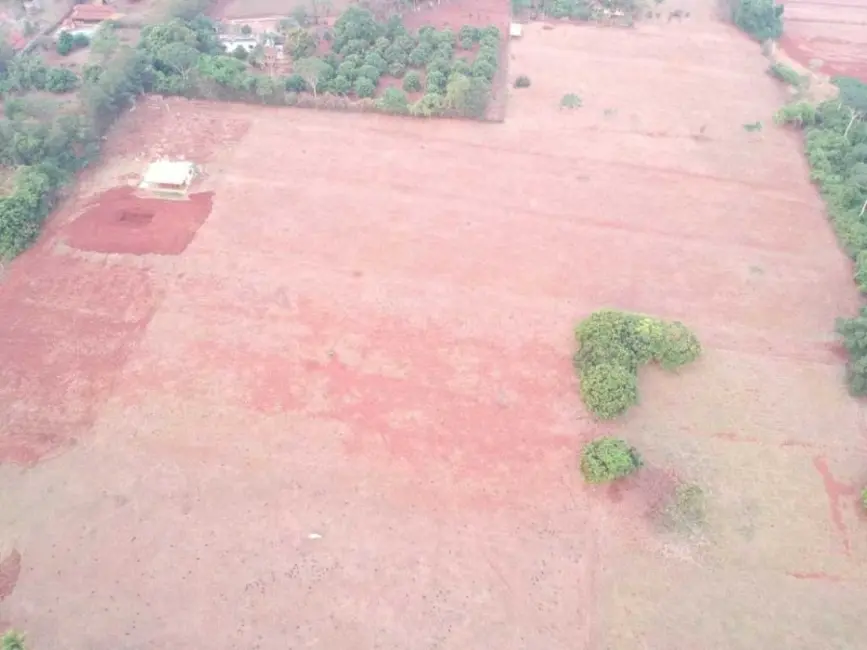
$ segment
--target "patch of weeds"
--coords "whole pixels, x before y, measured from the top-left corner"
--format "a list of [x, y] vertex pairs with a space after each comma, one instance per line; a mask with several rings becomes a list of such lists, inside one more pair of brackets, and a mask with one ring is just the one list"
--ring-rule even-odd
[[596, 484], [610, 482], [628, 476], [641, 467], [642, 461], [637, 451], [624, 440], [610, 437], [603, 437], [592, 441], [583, 448], [580, 466], [581, 472], [588, 483]]
[[573, 93], [568, 93], [561, 98], [560, 105], [561, 108], [566, 108], [571, 109], [580, 108], [583, 104], [582, 100], [577, 94]]
[[663, 525], [671, 531], [696, 533], [706, 522], [706, 495], [700, 486], [693, 484], [681, 484], [676, 487], [674, 494], [661, 513]]
[[616, 115], [617, 114], [617, 110], [612, 108], [607, 108], [605, 109], [604, 110], [604, 116], [607, 117], [612, 117]]
[[529, 77], [525, 75], [519, 75], [516, 79], [514, 83], [514, 88], [526, 88], [531, 85], [531, 81]]
[[862, 491], [860, 497], [860, 501], [862, 506], [866, 511], [867, 509], [867, 487], [865, 487]]
[[8, 630], [0, 639], [0, 649], [5, 650], [26, 650], [25, 635], [14, 630]]
[[745, 123], [742, 125], [744, 130], [748, 132], [761, 132], [763, 128], [762, 121], [757, 121], [753, 123]]

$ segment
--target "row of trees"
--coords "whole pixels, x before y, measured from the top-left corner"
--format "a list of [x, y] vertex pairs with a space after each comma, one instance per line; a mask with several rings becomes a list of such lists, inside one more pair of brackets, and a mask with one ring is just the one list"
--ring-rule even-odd
[[[834, 227], [841, 245], [855, 263], [855, 279], [862, 293], [867, 294], [867, 124], [863, 121], [867, 111], [867, 85], [853, 78], [836, 78], [835, 82], [840, 92], [838, 98], [815, 106], [805, 102], [798, 102], [782, 108], [776, 116], [778, 122], [804, 129], [807, 156], [811, 169], [811, 178], [818, 186], [825, 200], [827, 213]], [[847, 376], [850, 391], [856, 395], [867, 395], [867, 307], [855, 318], [838, 320], [837, 328], [849, 353]]]

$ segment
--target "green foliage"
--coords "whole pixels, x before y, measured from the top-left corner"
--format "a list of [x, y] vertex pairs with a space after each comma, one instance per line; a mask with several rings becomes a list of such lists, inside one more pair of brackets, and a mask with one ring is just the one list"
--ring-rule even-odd
[[379, 81], [381, 75], [380, 71], [372, 65], [364, 64], [357, 71], [357, 77], [369, 79], [375, 86]]
[[376, 69], [381, 77], [388, 69], [388, 63], [378, 52], [371, 52], [364, 57], [364, 65], [370, 66]]
[[577, 94], [573, 93], [568, 93], [562, 97], [560, 103], [560, 107], [569, 109], [580, 108], [583, 103], [581, 99]]
[[446, 75], [438, 71], [428, 72], [426, 80], [426, 93], [441, 94], [445, 91], [448, 79]]
[[56, 45], [56, 52], [62, 56], [66, 56], [71, 53], [74, 48], [74, 38], [72, 34], [66, 31], [62, 31], [58, 37]]
[[403, 80], [403, 89], [408, 92], [417, 92], [422, 90], [422, 83], [420, 74], [415, 71], [409, 71], [405, 76]]
[[435, 93], [428, 92], [416, 102], [410, 106], [410, 114], [414, 116], [423, 117], [431, 117], [436, 115], [440, 115], [444, 112], [445, 102], [443, 96]]
[[599, 418], [606, 419], [617, 417], [638, 401], [637, 372], [641, 365], [655, 361], [668, 370], [674, 370], [696, 359], [701, 354], [701, 347], [695, 335], [679, 322], [667, 322], [643, 315], [611, 310], [602, 310], [593, 313], [578, 325], [575, 334], [580, 347], [573, 360], [579, 377], [582, 399], [589, 410]]
[[489, 63], [485, 61], [477, 59], [473, 64], [472, 69], [472, 76], [482, 78], [489, 82], [493, 81], [493, 79], [496, 73], [496, 68]]
[[245, 24], [243, 25], [242, 25], [240, 30], [242, 35], [248, 36], [252, 34], [252, 29], [250, 25], [246, 24]]
[[468, 25], [465, 25], [460, 28], [458, 36], [462, 49], [470, 49], [480, 40], [480, 30], [476, 27]]
[[246, 61], [249, 55], [247, 49], [240, 45], [237, 45], [231, 53], [235, 58], [242, 61]]
[[806, 83], [807, 78], [801, 75], [793, 68], [785, 63], [775, 62], [768, 67], [767, 71], [769, 75], [795, 88], [800, 88]]
[[338, 74], [331, 82], [331, 89], [335, 94], [342, 95], [346, 95], [351, 91], [352, 85], [350, 81], [347, 77]]
[[283, 83], [283, 87], [289, 92], [298, 93], [302, 93], [307, 90], [307, 83], [301, 75], [295, 72], [286, 77]]
[[838, 333], [843, 339], [843, 343], [850, 357], [847, 367], [847, 383], [851, 394], [855, 396], [867, 395], [867, 307], [861, 309], [858, 316], [850, 319], [838, 319], [836, 329]]
[[355, 94], [360, 98], [366, 98], [373, 97], [376, 89], [376, 83], [368, 77], [361, 76], [355, 81], [354, 88]]
[[408, 56], [408, 61], [411, 66], [417, 67], [421, 67], [425, 66], [434, 53], [434, 47], [427, 43], [421, 43], [411, 51]]
[[72, 43], [74, 49], [79, 49], [87, 47], [90, 43], [90, 39], [87, 35], [78, 33], [74, 36]]
[[782, 108], [775, 114], [774, 119], [775, 122], [783, 125], [788, 124], [800, 127], [813, 126], [817, 123], [818, 114], [814, 105], [805, 101], [799, 101], [787, 105]]
[[663, 526], [668, 529], [679, 532], [696, 533], [706, 522], [706, 497], [701, 487], [697, 485], [681, 483], [676, 486], [672, 496], [665, 505], [661, 513]]
[[344, 49], [350, 41], [361, 41], [371, 47], [384, 32], [384, 28], [375, 19], [371, 12], [352, 4], [336, 21], [333, 30], [334, 38], [331, 46], [335, 52], [344, 53]]
[[344, 60], [337, 68], [337, 75], [342, 76], [351, 82], [354, 82], [358, 76], [358, 67], [353, 62]]
[[3, 650], [26, 650], [26, 639], [25, 635], [14, 630], [10, 630], [3, 634], [2, 639], [0, 639], [0, 647]]
[[388, 88], [376, 102], [377, 108], [385, 112], [395, 114], [409, 114], [409, 102], [406, 93], [399, 89], [395, 88]]
[[479, 119], [484, 117], [490, 96], [490, 85], [485, 80], [460, 74], [453, 74], [447, 82], [445, 105], [460, 116]]
[[587, 443], [582, 450], [580, 468], [585, 480], [589, 483], [596, 484], [609, 482], [623, 478], [633, 473], [641, 467], [642, 461], [637, 451], [624, 440], [610, 437], [602, 437]]
[[783, 32], [783, 18], [784, 6], [775, 4], [774, 0], [732, 0], [732, 20], [739, 28], [759, 41], [774, 40], [779, 39]]
[[867, 510], [867, 487], [866, 487], [864, 488], [863, 488], [860, 494], [860, 503], [863, 509]]
[[70, 92], [78, 86], [79, 79], [77, 75], [71, 70], [63, 68], [52, 68], [47, 71], [45, 89], [54, 93], [65, 93]]
[[867, 113], [867, 85], [858, 79], [850, 77], [838, 76], [832, 80], [839, 90], [839, 99], [844, 105], [857, 112], [862, 113]]
[[526, 88], [531, 85], [531, 81], [529, 77], [525, 75], [519, 75], [516, 79], [514, 83], [514, 88]]
[[316, 95], [320, 84], [325, 83], [335, 75], [334, 69], [325, 61], [319, 58], [313, 57], [308, 57], [295, 61], [293, 66], [295, 73], [301, 76], [312, 91]]
[[389, 63], [388, 74], [395, 78], [399, 78], [403, 77], [406, 72], [406, 67], [404, 64], [397, 62]]

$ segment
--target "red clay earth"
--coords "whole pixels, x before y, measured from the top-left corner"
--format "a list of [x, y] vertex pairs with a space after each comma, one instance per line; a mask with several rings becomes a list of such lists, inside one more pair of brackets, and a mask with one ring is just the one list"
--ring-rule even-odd
[[821, 71], [831, 75], [852, 76], [867, 82], [867, 3], [848, 0], [839, 0], [828, 2], [815, 2], [808, 0], [795, 0], [785, 3], [785, 32], [779, 43], [789, 56], [808, 67], [813, 60], [821, 60]]
[[[770, 117], [784, 98], [757, 46], [723, 24], [698, 19], [622, 30], [530, 25], [511, 51], [533, 86], [512, 96], [504, 125], [178, 101], [142, 103], [111, 135], [102, 178], [128, 172], [144, 143], [169, 141], [182, 152], [221, 133], [239, 133], [237, 142], [222, 142], [207, 167], [214, 208], [187, 250], [177, 256], [91, 255], [61, 247], [64, 229], [50, 229], [40, 246], [8, 266], [0, 291], [0, 409], [3, 439], [41, 456], [49, 438], [68, 445], [27, 469], [0, 467], [0, 527], [22, 556], [21, 579], [3, 603], [3, 619], [28, 632], [34, 647], [198, 648], [211, 644], [257, 648], [648, 650], [859, 648], [866, 634], [867, 538], [851, 487], [867, 483], [864, 409], [846, 395], [832, 331], [834, 316], [855, 312], [859, 304], [848, 261], [837, 248], [794, 134], [771, 125]], [[678, 374], [642, 370], [641, 404], [616, 423], [596, 424], [580, 407], [571, 360], [575, 321], [605, 305], [683, 319], [703, 340], [705, 356]], [[601, 433], [626, 436], [645, 458], [644, 472], [616, 488], [586, 487], [577, 471], [581, 443]], [[646, 520], [676, 479], [699, 483], [708, 495], [708, 525], [697, 539], [662, 534]], [[583, 97], [581, 110], [559, 110], [559, 99], [570, 91]], [[741, 128], [759, 118], [768, 125], [760, 135]]]
[[141, 195], [132, 187], [120, 187], [109, 190], [94, 198], [88, 208], [64, 231], [70, 246], [85, 251], [113, 253], [178, 255], [184, 251], [208, 216], [211, 210], [213, 194], [209, 192], [192, 194], [183, 199], [159, 199]]

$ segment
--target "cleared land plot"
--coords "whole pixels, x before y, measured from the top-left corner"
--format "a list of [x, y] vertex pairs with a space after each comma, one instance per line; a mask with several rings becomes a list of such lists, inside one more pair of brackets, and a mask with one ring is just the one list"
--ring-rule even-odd
[[844, 0], [829, 2], [796, 1], [786, 3], [785, 14], [786, 32], [781, 42], [787, 53], [806, 66], [814, 59], [822, 62], [821, 68], [826, 74], [852, 76], [867, 82], [867, 4]]
[[[30, 632], [35, 647], [103, 647], [121, 637], [129, 647], [201, 647], [215, 640], [234, 647], [604, 649], [857, 648], [867, 629], [859, 608], [867, 596], [867, 548], [853, 490], [867, 480], [863, 409], [845, 395], [832, 334], [833, 316], [856, 310], [848, 263], [837, 250], [793, 136], [769, 125], [783, 91], [767, 76], [757, 47], [714, 22], [624, 30], [531, 26], [513, 47], [512, 73], [530, 75], [534, 85], [511, 96], [506, 123], [495, 125], [156, 100], [140, 103], [107, 142], [107, 164], [89, 174], [38, 247], [10, 266], [0, 292], [2, 371], [3, 459], [35, 464], [0, 466], [0, 514], [10, 566], [21, 560], [19, 581], [3, 603], [3, 618]], [[603, 305], [686, 319], [708, 348], [705, 357], [676, 377], [650, 370], [642, 375], [643, 403], [618, 424], [596, 425], [581, 410], [570, 360], [574, 322]], [[161, 151], [201, 163], [213, 208], [182, 253], [162, 256], [120, 255], [94, 243], [99, 229], [87, 228], [88, 252], [75, 249], [75, 223], [92, 199]], [[615, 430], [640, 446], [650, 466], [618, 489], [587, 489], [577, 477], [577, 452], [583, 439]], [[660, 494], [677, 479], [701, 482], [708, 494], [708, 523], [696, 539], [672, 536], [653, 525]], [[558, 101], [568, 91], [582, 96], [583, 108], [561, 111]], [[742, 123], [766, 122], [762, 134], [744, 132]]]

